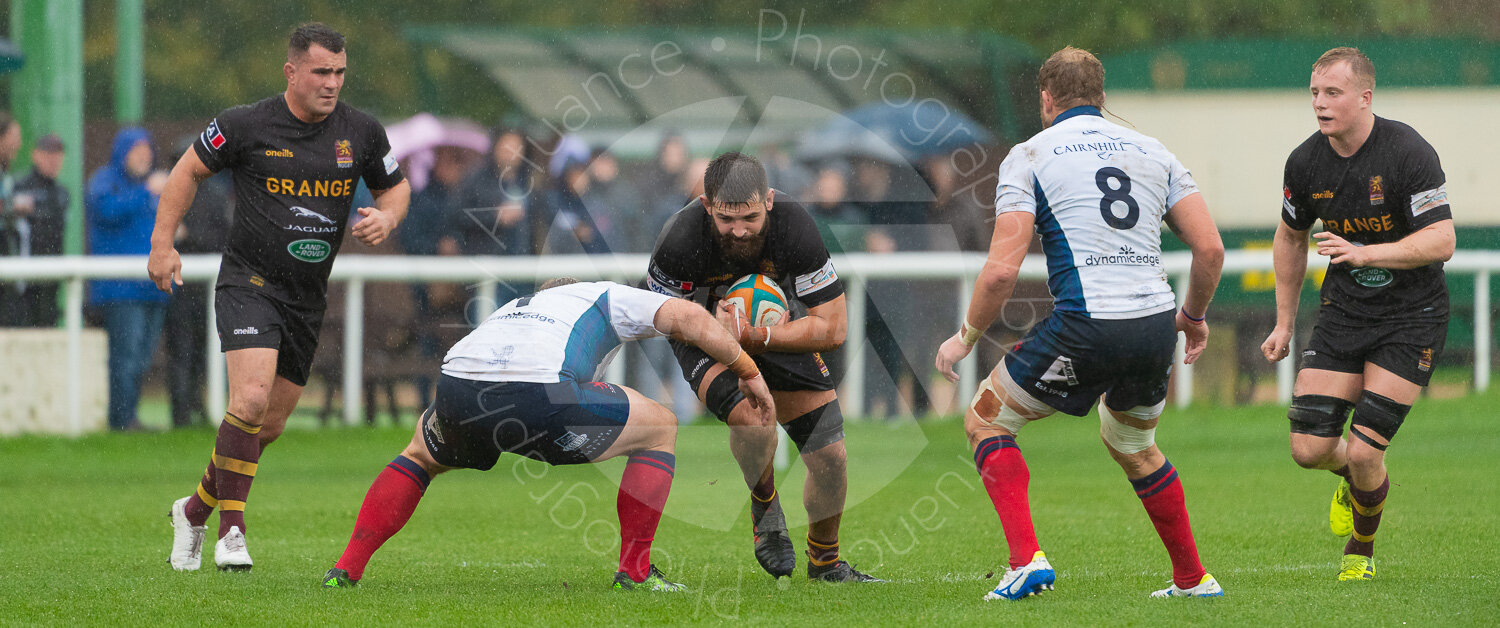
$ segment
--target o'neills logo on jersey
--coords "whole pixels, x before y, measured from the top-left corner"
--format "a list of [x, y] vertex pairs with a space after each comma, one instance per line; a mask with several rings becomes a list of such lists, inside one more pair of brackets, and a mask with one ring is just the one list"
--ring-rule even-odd
[[353, 151], [349, 140], [337, 140], [334, 145], [337, 166], [341, 168], [351, 168], [353, 165]]
[[297, 260], [310, 263], [322, 262], [331, 255], [332, 247], [328, 242], [315, 239], [302, 239], [290, 243], [287, 247], [289, 254]]
[[294, 158], [294, 153], [289, 149], [269, 150], [264, 151], [265, 156], [271, 157]]
[[1120, 247], [1118, 253], [1105, 255], [1087, 255], [1083, 261], [1086, 266], [1104, 265], [1138, 265], [1159, 266], [1161, 262], [1160, 255], [1137, 254], [1129, 245]]

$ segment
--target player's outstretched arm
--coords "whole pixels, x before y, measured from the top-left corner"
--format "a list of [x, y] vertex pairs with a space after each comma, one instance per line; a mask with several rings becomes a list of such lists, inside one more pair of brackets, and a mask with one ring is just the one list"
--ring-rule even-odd
[[1271, 362], [1279, 361], [1288, 356], [1299, 305], [1300, 292], [1305, 278], [1307, 261], [1308, 231], [1293, 229], [1283, 221], [1278, 226], [1273, 242], [1273, 264], [1275, 276], [1276, 325], [1261, 347], [1264, 357]]
[[1343, 263], [1358, 267], [1375, 267], [1391, 269], [1413, 269], [1450, 260], [1456, 248], [1456, 237], [1452, 220], [1446, 219], [1427, 226], [1392, 243], [1355, 246], [1337, 235], [1327, 231], [1317, 233], [1312, 237], [1317, 238], [1318, 254], [1329, 257], [1332, 263]]
[[952, 383], [960, 379], [952, 367], [968, 355], [984, 332], [999, 314], [1015, 287], [1021, 266], [1035, 231], [1035, 216], [1029, 212], [1012, 211], [1000, 214], [996, 219], [994, 232], [985, 264], [976, 279], [973, 296], [960, 329], [957, 333], [942, 343], [938, 350], [935, 362], [936, 369]]
[[698, 304], [679, 298], [668, 299], [658, 310], [652, 323], [655, 328], [673, 340], [698, 347], [716, 361], [726, 366], [740, 378], [740, 389], [759, 412], [770, 413], [762, 418], [774, 422], [774, 406], [768, 390], [752, 358], [741, 347], [737, 338], [728, 331], [711, 315]]
[[151, 249], [148, 261], [148, 275], [160, 290], [171, 293], [173, 285], [182, 285], [180, 256], [175, 248], [175, 235], [196, 194], [199, 184], [213, 174], [197, 155], [193, 148], [189, 148], [173, 168], [159, 198], [155, 224], [151, 238]]
[[1186, 335], [1185, 363], [1191, 364], [1195, 362], [1206, 346], [1209, 330], [1205, 319], [1209, 304], [1218, 286], [1224, 259], [1224, 248], [1221, 237], [1200, 193], [1193, 193], [1181, 199], [1171, 207], [1165, 217], [1166, 223], [1181, 240], [1190, 247], [1192, 258], [1184, 304], [1177, 312], [1176, 327]]
[[383, 243], [406, 216], [410, 201], [410, 185], [404, 179], [393, 187], [381, 190], [371, 190], [374, 207], [362, 207], [357, 210], [362, 217], [352, 230], [353, 235], [364, 245], [373, 246]]

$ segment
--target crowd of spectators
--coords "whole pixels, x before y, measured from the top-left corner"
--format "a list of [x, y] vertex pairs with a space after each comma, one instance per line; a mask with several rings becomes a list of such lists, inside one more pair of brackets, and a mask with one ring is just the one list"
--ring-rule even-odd
[[[631, 163], [575, 137], [537, 139], [516, 126], [494, 129], [485, 155], [460, 147], [436, 146], [421, 164], [430, 164], [393, 245], [372, 252], [421, 256], [518, 256], [572, 254], [649, 253], [665, 221], [701, 192], [708, 153], [693, 151], [680, 133], [664, 132], [652, 158]], [[755, 147], [765, 162], [772, 187], [804, 204], [834, 254], [985, 250], [989, 239], [988, 211], [971, 190], [959, 193], [959, 175], [946, 155], [898, 164], [858, 157], [802, 163], [775, 146]], [[146, 282], [91, 281], [88, 294], [91, 318], [110, 332], [110, 426], [133, 430], [140, 382], [167, 327], [164, 358], [174, 426], [203, 422], [206, 285], [187, 285], [169, 300]], [[956, 320], [955, 282], [886, 281], [868, 283], [865, 320], [871, 359], [866, 360], [867, 406], [875, 414], [922, 416], [930, 411], [929, 391], [940, 385], [927, 355]], [[495, 304], [479, 302], [476, 286], [411, 283], [382, 294], [367, 323], [366, 368], [391, 372], [370, 374], [366, 398], [373, 407], [376, 386], [384, 386], [394, 407], [396, 386], [414, 385], [416, 408], [431, 400], [432, 376], [446, 347], [477, 323]], [[86, 251], [92, 254], [145, 254], [159, 190], [156, 148], [143, 130], [121, 130], [110, 163], [91, 174], [85, 193]], [[0, 113], [0, 193], [0, 255], [61, 255], [69, 192], [56, 182], [64, 148], [54, 135], [36, 141], [30, 174], [13, 178], [9, 168], [21, 144], [18, 124]], [[212, 181], [200, 193], [177, 240], [184, 254], [221, 251], [232, 209], [225, 181]], [[672, 401], [682, 415], [696, 415], [696, 405], [664, 343], [643, 343], [628, 356], [633, 384]], [[57, 284], [13, 282], [1, 285], [0, 326], [55, 327], [59, 322]], [[319, 361], [330, 407], [338, 376], [338, 315], [331, 310]], [[495, 299], [501, 303], [533, 288], [502, 281]], [[847, 368], [838, 354], [827, 356], [836, 372]], [[375, 333], [381, 325], [402, 333]]]

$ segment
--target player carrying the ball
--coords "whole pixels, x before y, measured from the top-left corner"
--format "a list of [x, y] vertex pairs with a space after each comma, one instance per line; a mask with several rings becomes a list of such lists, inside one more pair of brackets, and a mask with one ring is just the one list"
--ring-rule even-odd
[[[839, 531], [847, 485], [843, 422], [832, 376], [819, 353], [835, 349], [843, 344], [847, 323], [843, 287], [812, 217], [797, 203], [769, 188], [764, 168], [754, 157], [731, 151], [714, 159], [705, 171], [704, 194], [673, 216], [661, 232], [649, 265], [648, 286], [656, 292], [692, 300], [712, 312], [733, 331], [764, 374], [775, 403], [775, 419], [786, 429], [808, 470], [803, 502], [808, 514], [808, 578], [832, 582], [879, 582], [855, 569], [839, 555]], [[697, 347], [674, 340], [672, 344], [683, 375], [710, 411], [730, 427], [730, 448], [751, 491], [751, 515], [756, 560], [774, 577], [789, 576], [795, 569], [795, 555], [776, 490], [772, 463], [777, 441], [776, 426], [757, 412], [738, 390], [735, 375]], [[792, 303], [789, 319], [776, 326], [758, 326], [746, 316], [719, 305], [732, 283], [748, 274], [760, 274], [779, 284]]]
[[[1190, 173], [1159, 141], [1103, 119], [1104, 67], [1090, 52], [1069, 47], [1054, 53], [1038, 71], [1044, 130], [1013, 149], [999, 168], [994, 236], [961, 331], [940, 345], [935, 365], [950, 381], [958, 381], [952, 365], [965, 357], [999, 313], [1015, 286], [1018, 270], [1034, 234], [1041, 233], [1054, 303], [1053, 313], [1030, 330], [980, 386], [965, 416], [965, 427], [981, 478], [1000, 518], [1009, 548], [1009, 570], [986, 599], [1019, 599], [1052, 588], [1056, 574], [1038, 545], [1028, 504], [1029, 472], [1015, 438], [1022, 426], [1058, 411], [1083, 417], [1098, 403], [1102, 438], [1112, 458], [1121, 466], [1165, 545], [1173, 566], [1173, 583], [1152, 597], [1213, 597], [1224, 592], [1200, 563], [1177, 473], [1153, 441], [1163, 407], [1178, 331], [1187, 333], [1186, 362], [1192, 364], [1205, 348], [1208, 335], [1206, 312], [1218, 282], [1223, 259], [1222, 240]], [[1160, 231], [1166, 223], [1192, 251], [1190, 278], [1183, 306], [1179, 309], [1161, 264]]]
[[446, 354], [433, 407], [424, 412], [408, 446], [380, 474], [367, 492], [346, 550], [321, 581], [324, 588], [344, 588], [358, 584], [373, 553], [404, 526], [425, 493], [432, 476], [456, 468], [489, 470], [505, 452], [557, 465], [593, 463], [628, 455], [617, 498], [621, 540], [620, 566], [612, 585], [616, 589], [683, 591], [685, 586], [669, 581], [650, 561], [651, 546], [675, 472], [676, 417], [665, 407], [631, 389], [598, 380], [623, 341], [664, 335], [704, 352], [715, 365], [730, 372], [736, 391], [748, 398], [747, 409], [770, 421], [772, 398], [754, 362], [722, 326], [694, 304], [611, 282], [579, 283], [566, 277], [545, 282], [537, 293], [507, 302]]

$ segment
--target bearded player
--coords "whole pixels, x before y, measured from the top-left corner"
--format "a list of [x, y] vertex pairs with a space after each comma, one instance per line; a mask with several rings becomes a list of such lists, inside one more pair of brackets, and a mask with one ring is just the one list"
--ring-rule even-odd
[[[797, 448], [808, 471], [803, 498], [809, 521], [807, 538], [808, 578], [832, 582], [876, 582], [880, 580], [858, 571], [840, 556], [838, 537], [847, 484], [843, 422], [833, 379], [820, 354], [842, 346], [847, 324], [843, 288], [813, 219], [801, 206], [770, 189], [763, 166], [751, 156], [731, 151], [712, 160], [704, 176], [704, 193], [670, 219], [660, 235], [650, 261], [648, 284], [653, 291], [694, 301], [717, 314], [759, 366], [775, 400], [776, 418]], [[730, 428], [730, 448], [751, 491], [751, 518], [756, 560], [774, 577], [789, 576], [795, 569], [795, 554], [774, 482], [772, 462], [777, 441], [776, 425], [761, 417], [738, 390], [734, 374], [692, 345], [672, 342], [683, 375], [707, 408]], [[758, 327], [720, 307], [720, 301], [734, 280], [757, 272], [779, 283], [799, 317], [774, 327]]]

